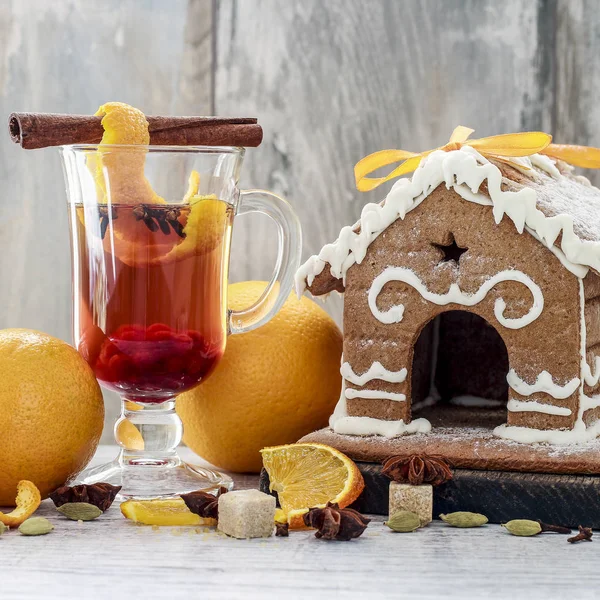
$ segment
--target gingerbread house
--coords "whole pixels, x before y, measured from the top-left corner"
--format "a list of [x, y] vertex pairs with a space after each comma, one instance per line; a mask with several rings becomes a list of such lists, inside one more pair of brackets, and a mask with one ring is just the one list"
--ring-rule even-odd
[[577, 443], [600, 435], [600, 192], [565, 163], [540, 154], [503, 161], [484, 156], [469, 145], [449, 151], [438, 150], [425, 157], [410, 178], [398, 179], [382, 203], [365, 205], [358, 223], [343, 228], [337, 240], [309, 259], [296, 274], [297, 292], [308, 289], [314, 296], [336, 291], [344, 294], [344, 344], [341, 371], [344, 383], [341, 398], [329, 424], [336, 434], [391, 436], [428, 432], [455, 407], [466, 407], [473, 413], [501, 415], [501, 422], [493, 422], [495, 436], [520, 442]]

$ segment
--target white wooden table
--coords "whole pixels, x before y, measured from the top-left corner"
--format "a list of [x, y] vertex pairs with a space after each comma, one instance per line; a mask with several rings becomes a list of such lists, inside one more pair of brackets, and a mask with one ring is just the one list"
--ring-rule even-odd
[[[80, 524], [63, 519], [46, 500], [37, 512], [53, 521], [56, 528], [50, 535], [30, 538], [11, 532], [0, 537], [0, 600], [128, 599], [219, 599], [364, 598], [439, 598], [464, 600], [471, 598], [551, 598], [597, 598], [600, 593], [600, 532], [595, 543], [568, 544], [564, 535], [546, 534], [531, 538], [516, 538], [495, 525], [469, 530], [456, 530], [437, 522], [412, 534], [392, 534], [377, 516], [362, 537], [350, 542], [328, 542], [316, 539], [313, 532], [292, 532], [289, 537], [252, 540], [234, 540], [210, 530], [198, 533], [195, 528], [169, 527], [155, 528], [133, 524], [123, 518], [116, 504], [96, 521]], [[115, 447], [100, 447], [94, 462], [106, 461], [116, 453]], [[256, 486], [256, 477], [238, 477], [239, 487]], [[184, 458], [192, 458], [191, 452], [184, 449]]]

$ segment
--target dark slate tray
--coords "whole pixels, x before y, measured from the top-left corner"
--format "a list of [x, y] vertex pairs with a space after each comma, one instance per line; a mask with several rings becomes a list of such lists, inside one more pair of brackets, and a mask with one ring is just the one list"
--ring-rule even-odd
[[[539, 519], [547, 523], [576, 527], [582, 525], [600, 529], [600, 476], [547, 474], [455, 469], [453, 480], [434, 488], [434, 519], [440, 514], [458, 511], [480, 512], [486, 515], [491, 523], [503, 523], [513, 519]], [[388, 495], [389, 479], [381, 475], [381, 464], [356, 462], [365, 479], [365, 490], [352, 506], [364, 514], [388, 515]], [[260, 489], [268, 493], [268, 476], [263, 469], [260, 478]]]

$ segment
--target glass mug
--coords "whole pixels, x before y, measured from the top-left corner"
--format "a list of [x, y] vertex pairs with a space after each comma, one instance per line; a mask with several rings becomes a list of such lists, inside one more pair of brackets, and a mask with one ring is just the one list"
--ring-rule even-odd
[[[289, 203], [274, 194], [260, 190], [239, 191], [238, 181], [244, 155], [244, 148], [224, 147], [100, 146], [79, 145], [61, 147], [67, 188], [72, 246], [74, 342], [103, 387], [118, 392], [123, 400], [122, 414], [115, 426], [115, 437], [121, 448], [119, 456], [109, 464], [85, 470], [71, 484], [105, 482], [122, 486], [121, 498], [167, 497], [199, 489], [233, 486], [229, 477], [216, 471], [184, 463], [175, 451], [182, 437], [182, 424], [175, 410], [175, 396], [198, 385], [215, 369], [225, 349], [227, 335], [246, 332], [267, 323], [288, 298], [301, 255], [301, 226]], [[279, 249], [273, 276], [258, 302], [241, 311], [227, 310], [227, 285], [232, 227], [235, 215], [259, 211], [274, 220], [278, 228]]]

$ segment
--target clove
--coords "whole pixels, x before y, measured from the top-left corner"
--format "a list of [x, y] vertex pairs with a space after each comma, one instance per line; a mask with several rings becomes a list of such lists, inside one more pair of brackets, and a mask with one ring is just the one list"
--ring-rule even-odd
[[569, 534], [573, 531], [571, 528], [564, 526], [543, 523], [540, 519], [536, 520], [541, 526], [541, 532], [553, 532], [563, 534]]
[[570, 543], [576, 543], [580, 541], [592, 541], [592, 534], [593, 536], [592, 528], [584, 527], [580, 525], [578, 528], [579, 532], [578, 534], [566, 540]]

